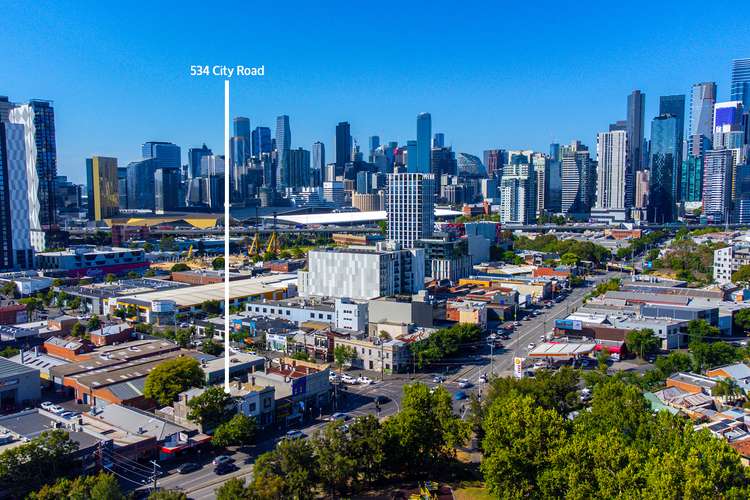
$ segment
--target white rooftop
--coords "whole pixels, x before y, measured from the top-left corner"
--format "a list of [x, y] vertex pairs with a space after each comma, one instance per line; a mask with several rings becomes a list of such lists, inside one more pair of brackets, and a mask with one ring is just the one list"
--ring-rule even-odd
[[[366, 211], [362, 212], [325, 213], [315, 214], [293, 215], [280, 215], [276, 217], [279, 220], [297, 224], [309, 225], [314, 224], [344, 224], [372, 222], [376, 221], [387, 220], [387, 215], [386, 211]], [[439, 209], [438, 207], [435, 211], [435, 217], [458, 216], [463, 215], [462, 212], [448, 209]], [[273, 216], [265, 216], [264, 219], [273, 219]]]

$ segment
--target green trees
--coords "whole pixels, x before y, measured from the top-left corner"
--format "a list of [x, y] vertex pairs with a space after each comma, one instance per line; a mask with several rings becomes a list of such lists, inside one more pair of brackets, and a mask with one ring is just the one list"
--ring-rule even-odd
[[659, 338], [655, 336], [653, 330], [648, 328], [630, 331], [626, 336], [626, 345], [631, 352], [636, 353], [642, 360], [647, 355], [654, 352], [659, 349], [660, 342]]
[[180, 262], [175, 264], [170, 268], [171, 273], [172, 272], [181, 272], [190, 270], [190, 268], [187, 264]]
[[429, 337], [412, 344], [411, 348], [417, 364], [420, 368], [433, 362], [458, 354], [460, 350], [461, 344], [478, 340], [481, 335], [481, 329], [477, 325], [465, 324], [457, 324], [449, 328], [445, 328], [432, 333]]
[[483, 425], [486, 436], [483, 441], [484, 455], [481, 468], [486, 483], [494, 495], [505, 498], [585, 498], [598, 499], [621, 498], [746, 498], [749, 493], [750, 477], [741, 464], [738, 454], [724, 441], [713, 437], [706, 431], [694, 432], [689, 422], [665, 412], [654, 415], [639, 389], [616, 378], [600, 375], [594, 389], [589, 411], [583, 411], [571, 421], [564, 419], [562, 414], [539, 403], [529, 392], [525, 394], [515, 388], [503, 393], [487, 404]]
[[212, 269], [217, 270], [223, 270], [225, 266], [225, 261], [224, 257], [219, 256], [221, 257], [217, 257], [212, 260]]
[[43, 433], [30, 441], [0, 453], [0, 490], [7, 493], [14, 498], [21, 498], [27, 493], [37, 489], [44, 484], [71, 473], [76, 465], [70, 456], [78, 450], [78, 444], [70, 439], [68, 433], [62, 430], [51, 430]]
[[96, 475], [90, 476], [79, 476], [73, 479], [63, 478], [50, 485], [44, 485], [40, 490], [30, 493], [27, 498], [30, 500], [57, 500], [61, 499], [80, 500], [95, 500], [99, 499], [116, 500], [125, 500], [126, 497], [121, 490], [116, 477], [112, 474], [101, 472]]
[[426, 472], [434, 469], [447, 459], [454, 456], [455, 447], [465, 442], [469, 436], [469, 425], [454, 414], [450, 393], [440, 386], [431, 393], [429, 387], [423, 384], [416, 383], [404, 386], [404, 394], [401, 405], [401, 411], [387, 420], [384, 429], [389, 444], [390, 460], [397, 467], [407, 467]]
[[736, 283], [745, 285], [750, 284], [750, 265], [746, 264], [739, 267], [737, 271], [733, 272], [731, 277], [733, 282]]
[[257, 425], [254, 418], [238, 413], [233, 416], [229, 421], [220, 424], [215, 430], [212, 441], [214, 445], [222, 447], [248, 445], [254, 442], [257, 434]]
[[216, 356], [222, 353], [224, 349], [223, 349], [222, 345], [218, 343], [211, 338], [207, 338], [201, 346], [201, 351], [212, 356]]
[[87, 323], [87, 330], [90, 332], [99, 329], [101, 326], [101, 322], [100, 318], [96, 315], [95, 314], [90, 317], [90, 318]]
[[160, 405], [164, 406], [172, 403], [178, 394], [192, 387], [199, 387], [203, 385], [205, 380], [205, 375], [198, 361], [191, 357], [183, 356], [166, 361], [155, 367], [146, 378], [144, 389], [144, 397], [155, 400]]
[[587, 293], [586, 299], [596, 297], [604, 294], [609, 291], [616, 291], [620, 289], [621, 285], [621, 280], [617, 278], [613, 278], [605, 282], [599, 283], [588, 295]]
[[[234, 410], [231, 406], [231, 396], [223, 391], [223, 387], [219, 386], [210, 386], [203, 393], [189, 400], [188, 403], [189, 411], [187, 415], [188, 419], [200, 425], [204, 431], [213, 429], [225, 420], [232, 414]], [[229, 430], [225, 430], [225, 438], [231, 438]]]
[[105, 282], [108, 283], [114, 283], [116, 280], [117, 282], [117, 276], [114, 274], [110, 273], [105, 276]]
[[315, 461], [313, 445], [308, 439], [288, 439], [280, 442], [275, 450], [260, 455], [255, 463], [253, 478], [249, 488], [252, 494], [260, 498], [291, 498], [300, 500], [314, 499], [315, 493], [312, 486], [318, 482], [316, 468], [311, 466]]
[[552, 234], [543, 234], [532, 239], [522, 235], [514, 240], [514, 248], [518, 250], [524, 249], [541, 251], [552, 253], [556, 253], [562, 256], [569, 253], [575, 255], [581, 261], [590, 261], [599, 264], [609, 259], [611, 255], [609, 250], [601, 246], [588, 241], [582, 241], [570, 239], [564, 240], [558, 240], [556, 236]]
[[739, 311], [735, 314], [734, 321], [737, 326], [741, 328], [746, 332], [750, 329], [750, 308], [746, 308]]
[[569, 252], [561, 256], [560, 263], [566, 266], [574, 266], [578, 265], [579, 261], [580, 260], [576, 254]]
[[217, 315], [221, 313], [221, 307], [222, 305], [220, 301], [216, 300], [205, 300], [201, 305], [201, 310], [210, 315]]
[[344, 365], [351, 363], [356, 357], [356, 353], [353, 347], [343, 345], [336, 345], [334, 348], [334, 362], [339, 371], [341, 371]]
[[[231, 478], [223, 483], [215, 492], [217, 500], [241, 500], [254, 498], [249, 489], [245, 484], [244, 480], [237, 478]], [[270, 497], [262, 497], [265, 498], [275, 498], [272, 496]]]

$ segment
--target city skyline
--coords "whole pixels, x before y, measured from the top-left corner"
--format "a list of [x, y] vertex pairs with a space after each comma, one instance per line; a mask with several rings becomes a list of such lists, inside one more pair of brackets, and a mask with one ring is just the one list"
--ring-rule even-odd
[[[417, 15], [436, 17], [440, 13], [416, 11], [414, 7], [400, 6], [397, 21], [385, 22], [333, 17], [298, 5], [279, 12], [264, 6], [252, 13], [270, 21], [257, 27], [257, 36], [276, 40], [261, 52], [257, 44], [228, 43], [225, 48], [212, 38], [214, 27], [193, 38], [181, 28], [171, 27], [162, 34], [152, 34], [153, 22], [129, 13], [94, 7], [82, 15], [51, 4], [43, 8], [11, 5], [8, 9], [20, 19], [34, 19], [38, 29], [22, 21], [0, 34], [0, 41], [21, 49], [10, 54], [6, 66], [9, 77], [2, 93], [19, 103], [31, 98], [52, 99], [56, 110], [59, 172], [77, 182], [85, 181], [85, 159], [94, 155], [117, 157], [121, 165], [140, 159], [138, 149], [145, 141], [170, 141], [183, 148], [183, 164], [188, 149], [205, 143], [217, 153], [222, 153], [221, 79], [197, 80], [187, 76], [190, 63], [265, 64], [268, 77], [249, 81], [233, 80], [232, 116], [247, 116], [253, 129], [258, 126], [274, 127], [276, 116], [289, 114], [293, 148], [311, 149], [313, 142], [322, 141], [333, 152], [336, 122], [349, 121], [352, 135], [364, 147], [370, 135], [379, 135], [382, 142], [416, 140], [414, 117], [422, 111], [432, 114], [432, 132], [445, 134], [446, 145], [480, 157], [487, 148], [515, 148], [545, 151], [550, 142], [568, 143], [575, 138], [592, 147], [597, 133], [605, 131], [608, 123], [626, 118], [626, 96], [636, 88], [646, 93], [645, 136], [649, 136], [648, 124], [658, 113], [658, 100], [661, 95], [689, 94], [693, 83], [716, 80], [719, 101], [728, 100], [732, 60], [749, 56], [747, 44], [720, 35], [739, 27], [740, 22], [710, 11], [696, 20], [682, 14], [676, 26], [664, 28], [657, 39], [641, 37], [644, 27], [621, 35], [616, 47], [601, 48], [593, 40], [613, 28], [615, 22], [593, 14], [588, 38], [562, 36], [563, 28], [552, 25], [537, 41], [512, 42], [516, 28], [507, 25], [507, 36], [493, 38], [470, 28], [477, 20], [465, 13], [455, 13], [450, 31], [424, 29], [420, 53], [409, 50], [413, 34], [396, 43], [387, 39]], [[352, 40], [349, 45], [331, 46], [341, 30], [380, 34], [373, 43]], [[292, 22], [288, 38], [273, 38], [273, 21], [293, 13], [307, 20]], [[518, 7], [517, 14], [544, 21], [560, 14], [559, 8]], [[133, 21], [130, 42], [116, 40], [114, 26]], [[700, 25], [702, 39], [693, 43], [675, 43]], [[34, 60], [48, 78], [42, 79], [28, 70], [27, 61]], [[65, 37], [65, 30], [81, 30], [88, 29], [86, 37]], [[238, 6], [235, 23], [242, 23], [242, 9]], [[78, 56], [95, 41], [86, 59]], [[323, 21], [323, 29], [312, 28], [316, 20]], [[170, 12], [177, 22], [186, 14]], [[241, 42], [236, 33], [226, 39]], [[497, 53], [503, 62], [492, 65]], [[313, 57], [325, 52], [326, 60]]]

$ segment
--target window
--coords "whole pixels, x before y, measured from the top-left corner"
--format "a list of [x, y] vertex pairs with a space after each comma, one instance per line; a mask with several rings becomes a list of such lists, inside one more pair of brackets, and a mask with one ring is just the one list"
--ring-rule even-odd
[[251, 412], [255, 412], [256, 410], [256, 403], [250, 403], [249, 407], [249, 411]]

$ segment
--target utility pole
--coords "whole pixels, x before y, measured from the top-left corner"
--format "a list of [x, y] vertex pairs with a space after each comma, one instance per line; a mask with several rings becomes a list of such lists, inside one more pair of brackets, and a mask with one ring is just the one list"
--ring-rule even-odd
[[153, 487], [152, 487], [154, 492], [157, 491], [157, 481], [158, 477], [157, 472], [157, 467], [160, 468], [160, 467], [154, 460], [150, 460], [153, 466], [152, 479], [153, 477]]

